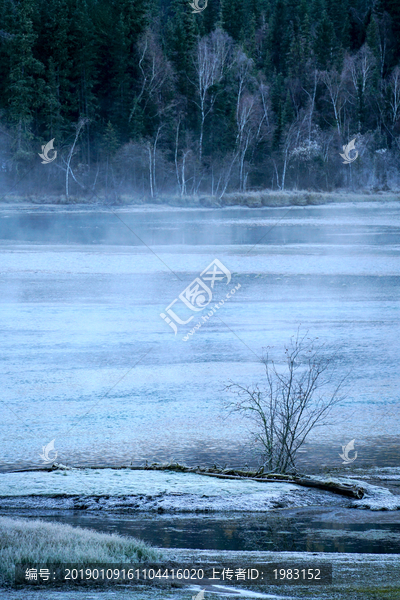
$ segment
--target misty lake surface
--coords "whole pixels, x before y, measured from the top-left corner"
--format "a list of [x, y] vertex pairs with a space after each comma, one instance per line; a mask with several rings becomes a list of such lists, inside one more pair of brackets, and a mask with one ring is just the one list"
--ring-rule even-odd
[[[338, 377], [347, 372], [346, 397], [336, 411], [335, 421], [314, 433], [300, 458], [309, 471], [341, 466], [340, 447], [355, 438], [358, 466], [398, 466], [400, 455], [399, 367], [400, 203], [377, 202], [306, 207], [247, 209], [101, 208], [28, 207], [0, 209], [0, 287], [2, 351], [0, 361], [2, 400], [0, 407], [0, 470], [43, 466], [42, 448], [53, 440], [58, 462], [73, 465], [115, 466], [174, 459], [191, 464], [256, 464], [246, 422], [223, 411], [223, 401], [229, 397], [224, 387], [231, 381], [245, 385], [263, 382], [264, 370], [260, 360], [266, 347], [279, 362], [288, 339], [300, 328], [338, 351]], [[209, 307], [194, 313], [177, 298], [216, 258], [232, 276], [228, 286], [226, 276], [216, 281]], [[176, 298], [174, 308], [183, 320], [195, 317], [175, 333], [160, 316]], [[225, 303], [206, 320], [202, 318], [222, 298]], [[226, 293], [241, 284], [228, 299]]]

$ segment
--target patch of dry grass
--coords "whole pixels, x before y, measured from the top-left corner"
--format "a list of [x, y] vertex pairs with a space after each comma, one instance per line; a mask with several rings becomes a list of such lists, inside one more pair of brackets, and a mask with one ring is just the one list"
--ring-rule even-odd
[[148, 560], [156, 561], [160, 559], [160, 553], [138, 539], [125, 537], [114, 534], [99, 533], [88, 529], [77, 528], [67, 525], [36, 520], [16, 520], [6, 517], [0, 517], [0, 585], [12, 584], [14, 577], [14, 567], [16, 563], [37, 564], [50, 564], [57, 565], [67, 563], [72, 563], [83, 566], [91, 563], [104, 564], [111, 563], [124, 564]]
[[209, 195], [195, 196], [182, 196], [171, 194], [164, 194], [152, 199], [147, 196], [124, 193], [117, 196], [111, 195], [107, 196], [102, 192], [86, 196], [71, 196], [67, 199], [65, 195], [41, 195], [35, 194], [24, 196], [16, 194], [10, 194], [3, 196], [0, 200], [2, 204], [17, 205], [22, 204], [45, 205], [100, 205], [129, 206], [162, 205], [178, 207], [195, 207], [212, 208], [238, 206], [254, 208], [267, 207], [282, 207], [316, 205], [321, 205], [330, 203], [380, 201], [400, 201], [400, 194], [396, 192], [388, 192], [363, 190], [359, 192], [349, 192], [342, 190], [331, 192], [320, 192], [303, 190], [293, 191], [276, 191], [267, 189], [257, 191], [227, 193], [221, 198]]

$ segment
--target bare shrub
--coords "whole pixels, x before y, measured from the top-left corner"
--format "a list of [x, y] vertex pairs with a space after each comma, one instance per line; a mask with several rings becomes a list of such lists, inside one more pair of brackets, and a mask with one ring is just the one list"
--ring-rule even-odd
[[254, 440], [261, 453], [264, 471], [284, 473], [296, 470], [295, 460], [298, 452], [312, 430], [327, 424], [327, 419], [335, 406], [345, 398], [340, 394], [346, 375], [337, 377], [337, 352], [327, 352], [328, 348], [323, 344], [317, 342], [318, 338], [312, 339], [298, 331], [285, 349], [285, 368], [281, 368], [267, 355], [262, 360], [266, 370], [266, 386], [262, 390], [258, 385], [246, 387], [232, 383], [226, 388], [237, 397], [232, 401], [228, 401], [225, 406], [231, 412], [239, 413], [251, 422]]

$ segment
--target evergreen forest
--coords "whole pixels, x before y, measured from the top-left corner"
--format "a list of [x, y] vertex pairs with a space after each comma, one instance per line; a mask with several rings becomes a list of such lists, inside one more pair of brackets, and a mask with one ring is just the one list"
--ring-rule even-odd
[[[400, 185], [400, 0], [207, 0], [165, 0], [0, 0], [0, 191], [12, 189], [30, 193], [49, 193], [79, 196], [96, 195], [116, 200], [123, 194], [156, 199], [168, 193], [178, 197], [205, 194], [220, 198], [226, 193], [265, 190], [397, 190]], [[52, 139], [58, 158], [44, 165], [37, 154]], [[343, 164], [343, 148], [353, 139], [358, 156], [351, 164]]]

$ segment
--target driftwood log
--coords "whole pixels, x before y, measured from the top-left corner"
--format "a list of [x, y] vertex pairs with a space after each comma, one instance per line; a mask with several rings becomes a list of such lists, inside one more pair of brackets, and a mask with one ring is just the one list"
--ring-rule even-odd
[[[365, 489], [358, 485], [332, 481], [325, 481], [320, 479], [307, 476], [300, 476], [293, 474], [263, 473], [262, 469], [257, 471], [244, 470], [240, 469], [229, 469], [216, 466], [212, 467], [189, 467], [176, 463], [166, 463], [168, 464], [155, 463], [149, 464], [146, 462], [144, 466], [131, 466], [118, 467], [119, 469], [171, 471], [196, 474], [224, 479], [249, 480], [266, 483], [280, 481], [278, 482], [290, 483], [306, 487], [316, 488], [332, 492], [341, 495], [357, 499], [362, 499], [365, 494]], [[49, 471], [63, 469], [68, 469], [70, 467], [56, 463], [50, 466], [38, 470]], [[85, 467], [88, 468], [104, 469], [111, 467]], [[25, 472], [26, 469], [15, 471], [16, 472]]]
[[217, 467], [210, 468], [200, 467], [187, 467], [178, 463], [173, 463], [166, 465], [154, 463], [150, 465], [146, 464], [144, 468], [150, 470], [171, 470], [181, 472], [189, 472], [207, 476], [228, 479], [246, 479], [266, 483], [275, 481], [290, 483], [306, 487], [316, 488], [328, 491], [345, 496], [357, 499], [362, 499], [365, 494], [365, 489], [355, 484], [349, 484], [341, 482], [325, 481], [308, 477], [300, 477], [295, 475], [277, 474], [263, 474], [259, 472], [230, 469], [220, 469]]

